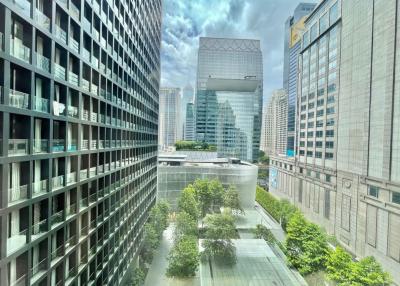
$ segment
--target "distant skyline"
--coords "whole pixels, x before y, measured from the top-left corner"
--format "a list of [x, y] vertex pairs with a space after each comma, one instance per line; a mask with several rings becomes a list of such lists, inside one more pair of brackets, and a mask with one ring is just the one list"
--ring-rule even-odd
[[178, 87], [184, 88], [188, 83], [195, 87], [196, 75], [198, 40], [200, 36], [256, 39], [260, 39], [263, 56], [264, 80], [264, 98], [270, 97], [272, 90], [282, 88], [283, 58], [283, 42], [285, 21], [290, 16], [297, 5], [301, 2], [317, 2], [315, 1], [280, 0], [200, 0], [196, 1], [178, 0], [165, 0], [163, 4], [163, 19], [161, 61], [161, 86]]

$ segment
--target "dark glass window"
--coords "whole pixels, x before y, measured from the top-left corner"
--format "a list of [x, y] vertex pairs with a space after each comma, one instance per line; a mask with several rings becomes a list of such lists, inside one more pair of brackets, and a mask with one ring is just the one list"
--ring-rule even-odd
[[379, 188], [375, 186], [369, 186], [368, 191], [368, 195], [378, 198], [379, 196]]

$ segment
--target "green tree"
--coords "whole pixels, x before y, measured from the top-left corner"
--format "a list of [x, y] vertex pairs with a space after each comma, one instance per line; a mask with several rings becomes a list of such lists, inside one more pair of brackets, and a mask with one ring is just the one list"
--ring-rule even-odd
[[340, 285], [342, 284], [344, 285], [350, 281], [350, 277], [351, 271], [349, 271], [353, 262], [351, 255], [344, 250], [340, 247], [336, 247], [336, 249], [328, 254], [326, 261], [326, 267], [327, 277], [332, 280], [336, 282]]
[[178, 201], [178, 209], [180, 212], [184, 212], [190, 215], [193, 219], [197, 220], [199, 216], [199, 205], [196, 199], [195, 194], [195, 190], [193, 186], [192, 185], [188, 185], [182, 192]]
[[166, 273], [168, 277], [189, 277], [194, 276], [198, 267], [199, 261], [199, 256], [198, 251], [197, 240], [195, 237], [187, 236], [183, 236], [173, 247], [170, 252], [167, 259], [169, 263]]
[[285, 243], [287, 258], [290, 265], [298, 269], [301, 274], [308, 274], [323, 269], [325, 265], [326, 255], [328, 252], [328, 247], [325, 235], [317, 225], [307, 222], [304, 217], [300, 212], [296, 212], [291, 218], [287, 227], [287, 235]]
[[222, 206], [224, 199], [225, 190], [220, 181], [215, 179], [208, 181], [209, 188], [212, 196], [211, 206], [210, 207], [213, 211], [215, 207], [219, 207]]
[[217, 180], [200, 179], [196, 179], [194, 183], [193, 182], [193, 187], [195, 191], [196, 198], [199, 204], [201, 215], [203, 217], [212, 210], [216, 207], [221, 206], [223, 201], [224, 189], [221, 183]]
[[208, 214], [204, 220], [206, 229], [205, 234], [205, 239], [203, 243], [204, 250], [202, 253], [202, 259], [204, 260], [214, 258], [217, 263], [221, 263], [231, 265], [236, 262], [236, 251], [234, 246], [231, 240], [238, 237], [235, 229], [234, 218], [229, 214], [223, 213], [221, 214]]
[[350, 285], [358, 285], [375, 286], [390, 285], [392, 281], [390, 275], [386, 272], [383, 271], [381, 265], [376, 261], [374, 257], [369, 256], [362, 259], [358, 262], [352, 262]]
[[180, 240], [183, 236], [187, 236], [187, 235], [196, 237], [198, 234], [198, 229], [197, 220], [196, 220], [189, 214], [183, 211], [179, 212], [176, 218], [175, 237], [176, 241]]
[[234, 186], [230, 186], [226, 192], [224, 193], [223, 202], [224, 207], [228, 207], [235, 211], [239, 213], [244, 213], [244, 211], [240, 203], [239, 196], [238, 192]]
[[273, 234], [272, 234], [271, 230], [264, 226], [265, 225], [258, 224], [256, 227], [255, 231], [254, 229], [254, 234], [255, 238], [259, 239], [263, 239], [267, 242], [273, 244], [277, 243], [277, 241]]

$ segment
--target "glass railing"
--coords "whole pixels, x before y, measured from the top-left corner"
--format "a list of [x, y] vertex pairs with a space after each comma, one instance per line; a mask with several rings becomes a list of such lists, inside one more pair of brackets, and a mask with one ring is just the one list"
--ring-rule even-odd
[[95, 0], [93, 2], [93, 7], [95, 11], [97, 11], [98, 14], [100, 11], [100, 7], [99, 3]]
[[67, 151], [76, 151], [77, 149], [77, 141], [76, 139], [72, 139], [68, 142]]
[[15, 90], [10, 89], [9, 98], [9, 105], [14, 107], [26, 109], [29, 107], [29, 94]]
[[83, 55], [84, 59], [88, 60], [90, 63], [91, 56], [89, 51], [85, 48], [83, 48]]
[[48, 99], [36, 96], [33, 96], [33, 110], [37, 111], [42, 112], [48, 113], [49, 111], [49, 101]]
[[66, 216], [70, 216], [75, 214], [77, 209], [75, 202], [74, 204], [70, 205], [66, 207]]
[[91, 121], [93, 122], [97, 122], [97, 113], [93, 112], [92, 112], [90, 116]]
[[86, 169], [82, 169], [84, 170], [80, 170], [79, 175], [80, 176], [80, 180], [83, 180], [88, 178], [88, 170]]
[[86, 197], [87, 198], [82, 198], [80, 201], [80, 207], [81, 209], [87, 207], [88, 205], [88, 198]]
[[89, 119], [89, 111], [84, 109], [82, 111], [82, 119], [88, 121]]
[[78, 108], [74, 106], [69, 105], [68, 108], [68, 112], [67, 110], [68, 116], [78, 118]]
[[52, 215], [51, 214], [50, 221], [50, 222], [52, 226], [56, 224], [61, 223], [63, 220], [63, 212], [64, 214], [63, 210], [62, 210]]
[[99, 41], [100, 39], [100, 35], [98, 31], [93, 27], [92, 32], [93, 35], [96, 41]]
[[46, 57], [38, 53], [36, 53], [36, 63], [37, 67], [44, 71], [49, 72], [50, 72], [50, 60]]
[[50, 21], [49, 17], [48, 17], [41, 11], [37, 9], [36, 8], [35, 18], [36, 22], [44, 28], [48, 30], [50, 30]]
[[79, 9], [71, 0], [70, 2], [70, 6], [71, 14], [77, 18], [79, 19], [79, 13], [80, 15]]
[[76, 172], [72, 172], [68, 174], [67, 175], [67, 182], [66, 180], [67, 185], [72, 184], [76, 182]]
[[89, 148], [89, 140], [87, 139], [83, 139], [81, 143], [81, 150], [88, 150]]
[[88, 92], [90, 91], [90, 85], [89, 81], [83, 78], [82, 79], [82, 89]]
[[99, 140], [99, 149], [104, 149], [105, 145], [105, 144], [104, 140]]
[[60, 79], [65, 80], [65, 77], [66, 71], [64, 67], [56, 63], [54, 65], [54, 73], [56, 78]]
[[9, 195], [8, 193], [9, 199], [8, 197], [8, 202], [11, 203], [21, 200], [23, 200], [27, 199], [27, 191], [28, 187], [27, 185], [23, 185], [23, 186], [14, 187], [9, 189]]
[[71, 236], [73, 237], [68, 238], [66, 242], [65, 240], [65, 248], [67, 248], [71, 247], [76, 244], [76, 236]]
[[91, 31], [91, 24], [87, 18], [85, 17], [83, 17], [82, 23], [84, 28], [88, 31], [89, 31], [90, 34]]
[[32, 235], [39, 235], [43, 233], [47, 232], [47, 219], [45, 219], [41, 221], [32, 225], [31, 232], [32, 230]]
[[46, 139], [34, 139], [33, 142], [33, 152], [36, 153], [47, 153], [48, 151], [48, 140]]
[[59, 258], [63, 257], [64, 253], [64, 246], [62, 245], [58, 247], [58, 248], [51, 252], [51, 260], [55, 260], [56, 258], [61, 257]]
[[59, 115], [64, 115], [65, 117], [66, 113], [66, 109], [65, 104], [55, 101], [53, 101], [53, 111], [54, 115], [61, 116]]
[[53, 139], [53, 143], [52, 150], [54, 152], [63, 152], [65, 149], [65, 140], [63, 139]]
[[47, 187], [48, 181], [46, 178], [45, 180], [34, 182], [33, 183], [33, 195], [38, 195], [38, 194], [47, 192]]
[[91, 61], [92, 65], [96, 67], [97, 69], [99, 62], [98, 58], [94, 57], [96, 56], [93, 56]]
[[27, 281], [27, 276], [25, 273], [24, 275], [20, 277], [14, 281], [10, 281], [10, 286], [25, 286]]
[[61, 176], [53, 177], [52, 180], [52, 189], [54, 190], [60, 188], [64, 186], [64, 175], [59, 175]]
[[72, 49], [73, 50], [77, 53], [79, 53], [79, 42], [72, 38], [69, 39], [69, 44]]
[[66, 44], [67, 36], [66, 32], [59, 26], [57, 25], [55, 25], [55, 34], [58, 39], [65, 44]]
[[30, 17], [31, 5], [31, 3], [29, 1], [25, 0], [14, 0], [13, 2], [29, 17]]
[[8, 142], [9, 142], [8, 147], [8, 155], [13, 156], [24, 155], [28, 154], [29, 146], [28, 139], [9, 139]]
[[78, 75], [74, 73], [71, 71], [69, 71], [69, 82], [74, 85], [77, 86], [79, 85], [79, 79]]
[[96, 167], [92, 167], [89, 169], [89, 173], [90, 177], [94, 177], [96, 174], [97, 167], [96, 169]]

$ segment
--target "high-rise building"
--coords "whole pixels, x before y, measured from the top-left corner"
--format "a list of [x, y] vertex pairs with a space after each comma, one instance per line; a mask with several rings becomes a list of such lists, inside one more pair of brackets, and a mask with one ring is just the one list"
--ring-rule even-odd
[[287, 122], [287, 146], [286, 155], [290, 156], [294, 156], [295, 144], [295, 116], [297, 92], [298, 64], [298, 58], [301, 48], [301, 35], [304, 30], [304, 21], [311, 12], [315, 8], [316, 4], [312, 3], [300, 3], [295, 9], [293, 15], [288, 18], [285, 23], [284, 54], [283, 88], [286, 90], [288, 99]]
[[226, 157], [237, 157], [243, 160], [253, 161], [258, 158], [258, 154], [260, 142], [262, 103], [262, 81], [263, 77], [262, 64], [262, 56], [259, 40], [215, 38], [200, 38], [198, 55], [197, 82], [195, 105], [196, 139], [216, 145], [219, 156]]
[[159, 103], [159, 146], [161, 150], [168, 149], [168, 147], [172, 147], [180, 138], [181, 130], [180, 118], [181, 104], [181, 92], [180, 88], [160, 88]]
[[269, 155], [281, 155], [286, 153], [287, 127], [287, 95], [286, 90], [282, 89], [273, 91], [272, 95], [264, 107], [263, 112], [262, 132], [261, 137], [261, 144], [260, 149]]
[[300, 63], [298, 106], [298, 151], [294, 161], [275, 157], [271, 158], [270, 191], [277, 196], [288, 198], [302, 210], [307, 217], [323, 226], [328, 232], [335, 235], [342, 246], [359, 257], [373, 256], [390, 272], [396, 283], [400, 284], [400, 211], [400, 122], [399, 61], [400, 51], [396, 46], [400, 25], [397, 1], [351, 1], [327, 0], [321, 2], [305, 22], [306, 29], [303, 36]]
[[[194, 134], [190, 134], [188, 137], [186, 133], [187, 127], [186, 129], [187, 117], [187, 110], [188, 106], [186, 106], [190, 103], [191, 105], [194, 101], [194, 90], [192, 86], [188, 85], [187, 86], [183, 88], [182, 92], [181, 107], [181, 114], [180, 118], [181, 120], [180, 124], [182, 131], [182, 138], [179, 139], [189, 140], [193, 140], [193, 135]], [[191, 132], [190, 129], [189, 127], [189, 132]], [[189, 139], [189, 137], [192, 138], [192, 139]]]
[[137, 257], [143, 238], [143, 226], [156, 197], [158, 96], [160, 72], [161, 0], [130, 1], [30, 0], [6, 1], [0, 0], [0, 187], [1, 191], [0, 202], [0, 285], [118, 285], [132, 261]]
[[192, 103], [187, 103], [186, 116], [185, 114], [186, 119], [185, 128], [185, 135], [184, 140], [190, 141], [194, 141], [195, 139], [195, 131], [194, 110], [194, 104]]

